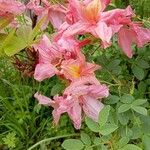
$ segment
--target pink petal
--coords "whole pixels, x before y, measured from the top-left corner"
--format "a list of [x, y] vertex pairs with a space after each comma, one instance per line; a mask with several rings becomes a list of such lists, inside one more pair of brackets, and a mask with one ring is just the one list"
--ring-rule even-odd
[[94, 30], [98, 37], [104, 42], [110, 43], [110, 42], [112, 35], [112, 29], [111, 28], [107, 26], [107, 24], [103, 22], [99, 22], [97, 25], [97, 26]]
[[68, 114], [70, 118], [73, 122], [74, 126], [76, 129], [80, 129], [81, 125], [81, 107], [78, 102], [75, 102], [73, 106], [69, 111]]
[[53, 105], [54, 102], [49, 98], [45, 96], [40, 94], [38, 92], [34, 94], [34, 97], [38, 100], [39, 104], [46, 105], [50, 106]]
[[129, 29], [124, 28], [120, 29], [120, 30], [118, 34], [118, 43], [119, 45], [122, 49], [125, 54], [130, 58], [132, 58], [133, 54], [131, 47], [133, 42], [136, 42], [135, 37], [136, 37], [135, 33], [131, 30]]
[[137, 41], [138, 47], [143, 47], [146, 43], [150, 42], [150, 29], [143, 28], [139, 26], [133, 25], [133, 30], [136, 32], [137, 36]]
[[25, 5], [20, 2], [13, 0], [0, 0], [0, 14], [1, 16], [3, 12], [3, 14], [6, 13], [7, 15], [8, 12], [14, 14], [14, 15], [18, 15], [22, 13], [24, 11], [25, 11], [26, 8]]
[[109, 90], [107, 86], [105, 85], [92, 85], [88, 87], [88, 95], [89, 95], [94, 98], [102, 98], [110, 96], [109, 95]]
[[34, 75], [34, 79], [39, 80], [37, 81], [42, 81], [43, 80], [51, 77], [55, 75], [56, 71], [56, 69], [53, 65], [49, 63], [50, 64], [39, 63], [41, 64], [37, 64], [35, 70]]
[[78, 34], [82, 34], [87, 30], [87, 26], [82, 22], [78, 21], [80, 22], [74, 23], [72, 26], [71, 24], [69, 28], [68, 26], [68, 29], [64, 32], [63, 36], [67, 37], [70, 36], [77, 35]]
[[83, 105], [83, 109], [86, 115], [90, 118], [97, 122], [98, 120], [99, 113], [102, 109], [103, 108], [103, 104], [97, 100], [89, 96], [84, 96]]

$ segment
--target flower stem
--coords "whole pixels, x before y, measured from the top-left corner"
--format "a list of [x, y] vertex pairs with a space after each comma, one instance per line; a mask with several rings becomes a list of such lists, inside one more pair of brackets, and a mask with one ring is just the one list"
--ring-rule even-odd
[[69, 135], [65, 135], [53, 137], [42, 140], [38, 142], [26, 150], [31, 150], [38, 146], [39, 145], [45, 142], [54, 140], [62, 138], [64, 138], [72, 136], [79, 136], [79, 134], [67, 134]]

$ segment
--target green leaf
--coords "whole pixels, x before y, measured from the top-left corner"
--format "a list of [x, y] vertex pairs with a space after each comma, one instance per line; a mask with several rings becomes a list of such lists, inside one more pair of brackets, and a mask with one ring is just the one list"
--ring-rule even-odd
[[118, 127], [117, 125], [113, 124], [106, 124], [105, 126], [101, 127], [100, 128], [99, 132], [103, 135], [107, 135], [115, 131]]
[[150, 146], [150, 136], [146, 135], [144, 135], [142, 139], [142, 142], [144, 146], [144, 150], [149, 150]]
[[118, 109], [118, 113], [122, 113], [128, 111], [131, 107], [131, 105], [129, 104], [122, 104]]
[[22, 39], [26, 44], [27, 45], [29, 45], [29, 41], [30, 35], [32, 31], [32, 27], [30, 26], [24, 26], [26, 25], [22, 26], [18, 29], [16, 33], [18, 37], [21, 37]]
[[147, 115], [147, 109], [143, 107], [139, 106], [132, 106], [132, 109], [138, 113], [142, 114], [143, 115]]
[[99, 128], [100, 128], [98, 123], [94, 122], [91, 118], [86, 117], [85, 120], [85, 122], [90, 130], [94, 132], [99, 132]]
[[145, 99], [139, 99], [137, 100], [136, 100], [131, 104], [135, 106], [142, 105], [148, 101]]
[[62, 147], [67, 150], [82, 150], [84, 147], [83, 143], [79, 140], [77, 139], [69, 139], [65, 140], [62, 144]]
[[111, 69], [114, 68], [120, 64], [120, 60], [118, 59], [114, 59], [116, 60], [111, 61], [108, 65], [107, 67]]
[[141, 59], [139, 60], [138, 58], [137, 64], [138, 66], [144, 69], [146, 69], [150, 67], [149, 63], [146, 61]]
[[84, 144], [88, 146], [92, 145], [91, 144], [91, 140], [88, 134], [84, 133], [81, 133], [81, 139]]
[[87, 147], [89, 146], [85, 147], [85, 149], [83, 150], [93, 150], [93, 148], [91, 147]]
[[119, 140], [118, 144], [119, 148], [120, 148], [126, 145], [129, 141], [129, 137], [123, 137]]
[[118, 113], [118, 118], [119, 122], [123, 125], [126, 125], [129, 121], [129, 116], [127, 112], [123, 112], [125, 113]]
[[132, 71], [135, 76], [138, 80], [142, 80], [143, 79], [145, 74], [143, 69], [138, 66], [133, 66]]
[[117, 103], [120, 99], [118, 96], [114, 95], [110, 95], [105, 101], [105, 104], [113, 104]]
[[120, 101], [127, 104], [132, 103], [133, 100], [134, 102], [134, 97], [133, 96], [128, 94], [124, 94], [121, 98]]
[[1, 33], [0, 34], [0, 57], [5, 55], [5, 53], [2, 47], [2, 43], [3, 43], [7, 36], [7, 34]]
[[4, 52], [7, 54], [5, 55], [11, 56], [17, 53], [26, 47], [27, 45], [22, 38], [17, 36], [16, 34], [15, 36], [15, 30], [14, 30], [10, 31], [10, 32], [4, 41], [2, 45], [2, 49], [4, 49]]
[[11, 149], [16, 147], [17, 138], [16, 137], [16, 133], [13, 132], [8, 134], [7, 135], [6, 137], [2, 139], [4, 142], [4, 144], [8, 146], [8, 148], [12, 148]]
[[32, 31], [29, 36], [29, 43], [32, 43], [34, 39], [39, 33], [40, 30], [41, 32], [41, 28], [45, 21], [46, 21], [47, 15], [45, 15], [45, 16], [40, 19], [42, 20], [39, 20], [39, 21], [36, 25]]
[[59, 83], [58, 83], [52, 87], [51, 92], [51, 96], [53, 96], [59, 94], [60, 94], [61, 90], [62, 91], [64, 87], [65, 86]]
[[107, 105], [100, 111], [99, 116], [99, 121], [98, 121], [100, 126], [104, 126], [106, 123], [107, 122], [110, 110], [110, 105]]
[[[142, 127], [141, 126], [137, 126], [138, 123], [137, 123], [131, 128], [133, 132], [132, 138], [130, 139], [136, 139], [141, 138], [142, 134], [143, 134], [142, 129]], [[136, 119], [138, 119], [137, 117]], [[138, 121], [137, 120], [137, 122], [138, 122]], [[140, 123], [139, 122], [139, 124], [140, 124]]]
[[118, 150], [143, 150], [141, 148], [133, 144], [127, 144], [127, 145], [120, 149]]

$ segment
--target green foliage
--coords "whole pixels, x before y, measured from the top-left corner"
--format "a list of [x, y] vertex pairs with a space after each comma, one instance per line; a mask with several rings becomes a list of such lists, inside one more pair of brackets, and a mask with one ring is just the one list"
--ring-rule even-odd
[[82, 142], [80, 140], [76, 139], [67, 139], [69, 140], [65, 140], [62, 144], [62, 147], [67, 150], [82, 150], [84, 146]]
[[[31, 78], [23, 77], [16, 71], [7, 58], [1, 58], [0, 63], [0, 149], [8, 150], [9, 149], [21, 150], [25, 149], [30, 150], [46, 150], [50, 149], [59, 150], [65, 149], [70, 150], [76, 149], [91, 150], [149, 150], [150, 144], [150, 81], [150, 46], [146, 46], [142, 48], [133, 47], [135, 54], [132, 59], [130, 59], [123, 55], [118, 47], [115, 39], [114, 39], [112, 46], [104, 51], [100, 48], [97, 49], [97, 45], [87, 46], [83, 50], [88, 60], [101, 65], [102, 69], [96, 73], [98, 78], [102, 84], [104, 83], [108, 85], [110, 90], [110, 94], [109, 97], [103, 100], [104, 107], [99, 115], [98, 122], [96, 122], [89, 118], [83, 116], [82, 121], [83, 119], [81, 130], [77, 131], [74, 129], [70, 120], [66, 115], [63, 115], [57, 127], [53, 125], [52, 119], [52, 109], [38, 105], [38, 103], [33, 96], [36, 91], [40, 91], [48, 96], [53, 96], [62, 93], [66, 83], [62, 83], [58, 78], [54, 77], [41, 83], [37, 82]], [[38, 35], [42, 34], [40, 28], [45, 20], [46, 17], [42, 18], [34, 29], [29, 26], [25, 26], [23, 25], [16, 30], [8, 31], [0, 34], [0, 55], [6, 55], [11, 56], [25, 49], [38, 40]], [[121, 0], [114, 0], [110, 7], [114, 7], [125, 8], [129, 2], [139, 15], [145, 26], [150, 28], [149, 15], [150, 5], [149, 0], [131, 0], [127, 1]], [[9, 19], [5, 22], [0, 18], [0, 28], [4, 28], [10, 20]], [[50, 26], [49, 33], [52, 30]]]
[[41, 27], [43, 24], [46, 18], [46, 16], [44, 16], [36, 25], [33, 30], [31, 26], [27, 26], [23, 25], [16, 30], [17, 29], [12, 29], [8, 34], [2, 41], [1, 47], [0, 49], [1, 53], [0, 54], [3, 53], [4, 53], [8, 56], [12, 56], [24, 49], [31, 46], [35, 42], [35, 37], [39, 34]]
[[5, 145], [7, 145], [7, 147], [11, 149], [16, 147], [17, 137], [16, 139], [16, 135], [13, 131], [12, 133], [7, 134], [5, 138], [1, 139], [3, 140]]

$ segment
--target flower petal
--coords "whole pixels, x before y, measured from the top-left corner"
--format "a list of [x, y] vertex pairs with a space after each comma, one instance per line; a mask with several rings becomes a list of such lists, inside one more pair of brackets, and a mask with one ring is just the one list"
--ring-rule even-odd
[[83, 105], [83, 109], [86, 115], [90, 118], [97, 122], [98, 120], [99, 113], [102, 109], [103, 108], [103, 104], [99, 101], [89, 96], [84, 96]]
[[39, 63], [41, 64], [37, 64], [35, 70], [34, 75], [34, 79], [39, 80], [37, 81], [41, 81], [47, 78], [49, 78], [55, 75], [56, 71], [56, 69], [53, 65], [49, 63], [50, 64]]

